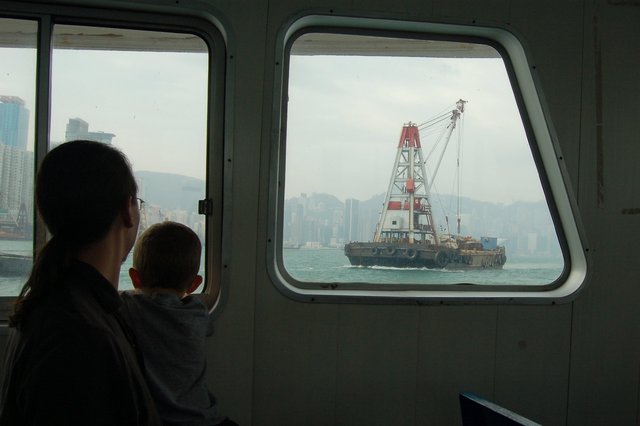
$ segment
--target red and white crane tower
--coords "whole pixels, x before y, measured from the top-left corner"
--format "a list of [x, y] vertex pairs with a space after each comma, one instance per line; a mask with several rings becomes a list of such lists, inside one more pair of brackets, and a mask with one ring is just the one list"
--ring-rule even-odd
[[398, 143], [396, 156], [383, 207], [374, 238], [374, 242], [415, 243], [423, 243], [440, 244], [439, 238], [434, 223], [431, 210], [430, 195], [432, 185], [441, 163], [452, 133], [463, 113], [466, 101], [460, 99], [456, 104], [456, 108], [450, 112], [450, 120], [445, 136], [445, 141], [434, 169], [433, 175], [428, 177], [426, 171], [426, 160], [423, 154], [419, 132], [422, 127], [410, 122], [404, 125]]

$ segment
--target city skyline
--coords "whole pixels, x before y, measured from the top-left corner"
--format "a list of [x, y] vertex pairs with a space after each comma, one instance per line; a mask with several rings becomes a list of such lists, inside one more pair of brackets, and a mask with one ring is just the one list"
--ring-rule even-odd
[[[295, 248], [307, 246], [315, 248], [326, 247], [342, 248], [344, 243], [352, 241], [372, 241], [383, 203], [385, 194], [381, 193], [366, 200], [349, 199], [344, 203], [331, 194], [321, 193], [304, 193], [285, 200], [282, 239], [284, 248]], [[518, 202], [506, 205], [464, 198], [462, 205], [462, 235], [478, 238], [483, 237], [497, 237], [507, 248], [509, 255], [523, 255], [536, 254], [548, 256], [562, 256], [555, 229], [545, 202]], [[443, 234], [455, 234], [455, 195], [440, 195], [437, 204], [442, 206], [433, 208], [433, 214], [438, 233]], [[349, 232], [356, 237], [352, 239], [347, 236]], [[349, 226], [356, 226], [357, 230], [350, 230]], [[449, 205], [449, 210], [445, 212], [444, 205]], [[446, 218], [448, 216], [450, 225], [448, 228]]]
[[[25, 101], [18, 97], [0, 94], [0, 237], [9, 238], [21, 238], [30, 237], [32, 229], [34, 182], [34, 153], [29, 150], [27, 125], [30, 112], [25, 106]], [[139, 188], [139, 193], [147, 199], [141, 219], [141, 231], [154, 223], [170, 220], [181, 222], [193, 228], [204, 242], [205, 230], [204, 217], [197, 213], [197, 200], [204, 197], [204, 181], [184, 176], [140, 171], [134, 171]], [[89, 131], [90, 123], [76, 116], [67, 120], [64, 140], [58, 143], [52, 141], [52, 146], [72, 140], [81, 139], [110, 144], [115, 134], [103, 131]], [[164, 175], [170, 176], [170, 180], [179, 184], [173, 185], [165, 180], [161, 183], [156, 182]], [[169, 192], [164, 197], [161, 192]]]

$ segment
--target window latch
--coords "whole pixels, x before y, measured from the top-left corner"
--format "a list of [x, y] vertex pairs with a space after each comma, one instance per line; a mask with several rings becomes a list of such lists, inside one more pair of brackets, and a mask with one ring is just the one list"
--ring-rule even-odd
[[204, 215], [211, 215], [213, 212], [213, 203], [212, 199], [204, 199], [198, 201], [198, 213]]

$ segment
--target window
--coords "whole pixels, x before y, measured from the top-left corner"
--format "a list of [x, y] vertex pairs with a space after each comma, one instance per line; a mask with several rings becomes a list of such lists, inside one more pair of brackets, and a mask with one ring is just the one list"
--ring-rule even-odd
[[37, 23], [29, 20], [0, 18], [0, 26], [3, 37], [0, 37], [0, 296], [17, 294], [31, 267], [33, 247], [33, 189], [34, 167], [34, 121], [35, 107]]
[[[155, 223], [170, 220], [180, 222], [192, 228], [205, 241], [205, 216], [198, 214], [198, 201], [205, 198], [206, 159], [207, 123], [208, 48], [204, 40], [191, 34], [130, 30], [115, 28], [56, 25], [53, 32], [51, 124], [50, 142], [52, 146], [75, 139], [91, 139], [116, 146], [128, 156], [139, 186], [139, 195], [144, 201], [139, 232]], [[121, 269], [120, 290], [133, 287], [127, 274], [132, 261], [130, 255]], [[204, 276], [204, 250], [200, 269]]]
[[[577, 288], [576, 270], [583, 277], [584, 253], [573, 217], [567, 217], [570, 203], [552, 143], [534, 86], [518, 79], [532, 80], [527, 68], [512, 65], [514, 53], [525, 59], [517, 40], [498, 31], [441, 26], [414, 32], [341, 27], [328, 17], [333, 26], [301, 26], [297, 33], [292, 26], [283, 54], [283, 101], [279, 159], [283, 160], [272, 181], [281, 183], [276, 202], [280, 215], [273, 218], [272, 275], [286, 293], [305, 300], [336, 296], [456, 299], [472, 297], [566, 297], [568, 287]], [[381, 20], [380, 27], [394, 26]]]
[[[202, 275], [219, 274], [221, 265], [222, 179], [223, 169], [222, 114], [225, 60], [224, 40], [211, 23], [177, 15], [168, 16], [145, 13], [109, 11], [109, 26], [97, 25], [105, 15], [102, 10], [43, 6], [36, 15], [29, 8], [18, 5], [12, 12], [21, 15], [21, 19], [0, 18], [0, 173], [2, 177], [0, 191], [0, 262], [9, 261], [19, 272], [0, 266], [0, 296], [16, 296], [29, 273], [35, 246], [44, 242], [44, 229], [33, 222], [33, 182], [34, 166], [50, 147], [75, 139], [89, 139], [113, 145], [123, 151], [131, 162], [139, 187], [139, 195], [145, 202], [142, 209], [140, 232], [154, 223], [166, 220], [178, 221], [191, 227], [203, 241]], [[120, 289], [132, 288], [127, 273], [131, 255], [121, 270]], [[10, 232], [23, 232], [18, 240]], [[4, 190], [7, 185], [22, 191]], [[12, 139], [4, 139], [6, 134], [17, 135]]]

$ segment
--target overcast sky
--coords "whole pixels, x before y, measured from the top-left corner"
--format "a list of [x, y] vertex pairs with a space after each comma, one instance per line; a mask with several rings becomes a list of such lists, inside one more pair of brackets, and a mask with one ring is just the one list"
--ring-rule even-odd
[[51, 136], [54, 141], [64, 141], [65, 126], [69, 118], [80, 117], [89, 123], [91, 131], [103, 131], [117, 134], [112, 142], [126, 153], [137, 170], [150, 170], [176, 173], [204, 179], [205, 171], [207, 56], [202, 54], [138, 52], [118, 52], [59, 50], [54, 53]]
[[[331, 193], [342, 200], [349, 198], [365, 199], [386, 191], [391, 174], [399, 136], [404, 122], [422, 123], [462, 99], [467, 100], [463, 131], [462, 195], [481, 200], [504, 203], [543, 200], [543, 196], [503, 63], [498, 59], [465, 59], [327, 56], [293, 56], [291, 62], [287, 133], [286, 197], [315, 192]], [[154, 170], [204, 178], [204, 150], [206, 115], [207, 58], [205, 54], [56, 50], [53, 60], [51, 139], [55, 142], [64, 140], [65, 127], [69, 118], [82, 118], [90, 124], [90, 130], [116, 133], [113, 143], [127, 154], [136, 170]], [[33, 118], [35, 51], [28, 49], [0, 49], [0, 94], [21, 96], [25, 100]], [[454, 158], [446, 158], [434, 185], [434, 191], [450, 194], [453, 190]], [[426, 156], [433, 138], [422, 134], [422, 143]], [[454, 137], [448, 153], [456, 154]]]
[[[504, 66], [500, 59], [467, 59], [330, 56], [295, 56], [291, 61], [287, 147], [287, 197], [304, 192], [329, 192], [343, 199], [351, 197], [363, 200], [386, 191], [391, 175], [403, 124], [410, 122], [421, 124], [448, 108], [452, 109], [458, 99], [467, 100], [462, 139], [461, 194], [479, 200], [507, 203], [519, 200], [536, 201], [544, 198]], [[434, 190], [444, 193], [455, 193], [454, 180], [458, 137], [455, 132], [435, 181]], [[420, 133], [425, 157], [434, 143], [435, 135]]]
[[[51, 141], [55, 143], [64, 141], [67, 122], [71, 118], [80, 118], [88, 123], [90, 132], [114, 133], [113, 144], [127, 154], [135, 170], [148, 170], [174, 173], [204, 179], [205, 172], [206, 109], [208, 60], [206, 55], [191, 53], [115, 52], [100, 51], [54, 50], [52, 66], [52, 98]], [[33, 140], [35, 53], [30, 49], [0, 49], [0, 95], [15, 95], [24, 99], [31, 114], [30, 144]]]

